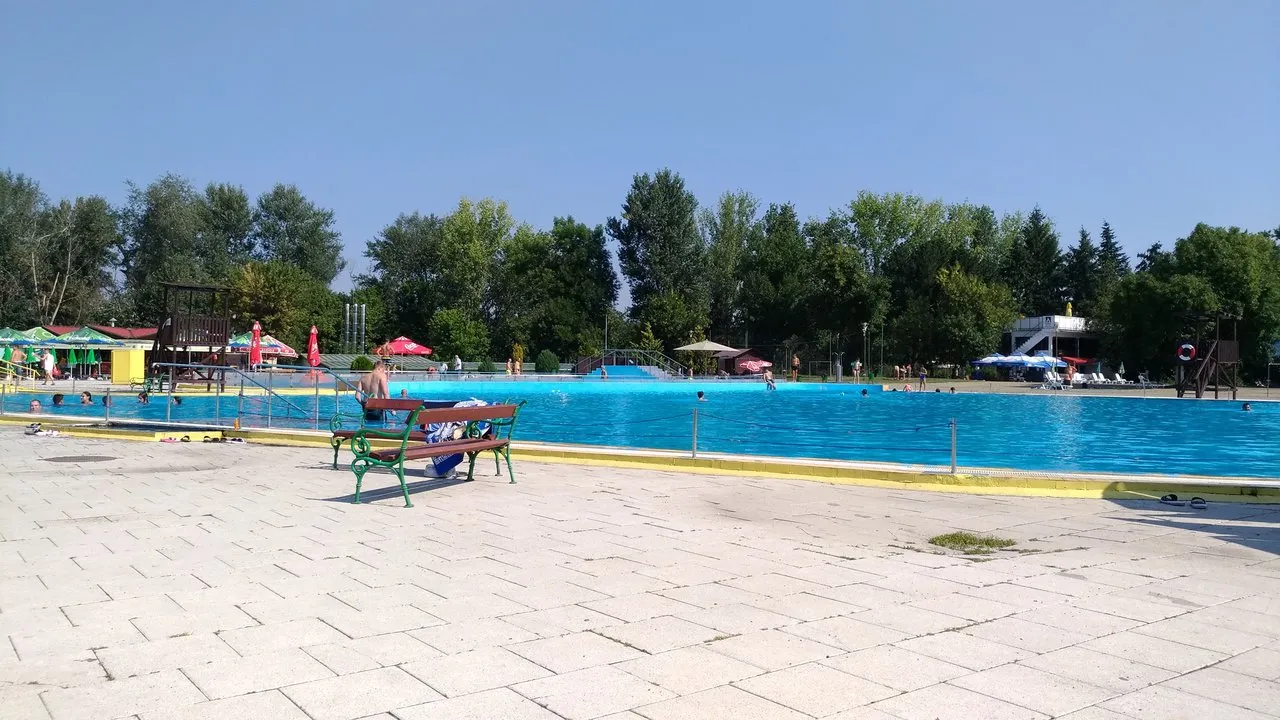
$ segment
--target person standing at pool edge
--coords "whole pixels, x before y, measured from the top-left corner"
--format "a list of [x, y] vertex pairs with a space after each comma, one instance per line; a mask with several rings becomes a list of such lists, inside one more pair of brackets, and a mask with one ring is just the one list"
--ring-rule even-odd
[[791, 382], [798, 382], [798, 378], [801, 362], [798, 354], [794, 354], [791, 363]]
[[927, 370], [924, 364], [920, 363], [918, 366], [918, 370], [919, 390], [924, 391], [926, 388], [927, 374]]

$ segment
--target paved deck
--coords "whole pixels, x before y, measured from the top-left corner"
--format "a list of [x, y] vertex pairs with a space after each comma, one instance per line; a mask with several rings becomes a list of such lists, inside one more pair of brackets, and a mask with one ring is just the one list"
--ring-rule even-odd
[[[0, 440], [6, 470], [0, 495], [0, 661], [0, 717], [66, 720], [190, 718], [572, 720], [831, 719], [838, 720], [990, 720], [1059, 717], [1075, 720], [1248, 719], [1280, 714], [1280, 508], [1232, 504], [1197, 511], [1148, 503], [936, 494], [733, 477], [518, 462], [519, 486], [484, 476], [473, 484], [418, 483], [414, 509], [404, 509], [389, 475], [370, 475], [372, 505], [352, 506], [350, 473], [327, 469], [328, 451], [221, 445], [170, 445], [23, 436], [4, 428]], [[926, 538], [960, 528], [1019, 540], [1018, 549], [979, 562], [931, 552]]]

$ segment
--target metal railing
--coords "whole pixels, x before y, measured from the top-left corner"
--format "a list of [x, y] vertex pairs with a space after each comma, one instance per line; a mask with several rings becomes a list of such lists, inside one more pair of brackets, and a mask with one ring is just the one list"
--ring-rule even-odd
[[629, 365], [655, 368], [669, 377], [678, 377], [684, 375], [686, 368], [675, 360], [660, 352], [640, 349], [610, 349], [600, 355], [580, 361], [575, 367], [575, 372], [579, 374], [585, 374], [601, 366]]
[[[221, 413], [221, 398], [226, 386], [226, 373], [231, 373], [240, 378], [237, 424], [243, 412], [245, 382], [262, 390], [267, 398], [266, 407], [266, 417], [267, 427], [271, 428], [273, 401], [277, 399], [291, 411], [296, 411], [301, 417], [305, 417], [311, 413], [291, 401], [285, 396], [275, 391], [271, 384], [271, 374], [267, 374], [268, 382], [264, 384], [238, 368], [229, 366], [176, 363], [154, 363], [151, 367], [175, 371], [205, 371], [210, 374], [200, 381], [213, 384], [216, 389], [215, 406], [216, 420], [220, 421]], [[180, 381], [176, 372], [171, 372], [172, 379], [168, 387], [168, 401], [166, 411], [166, 421], [171, 420], [174, 393], [176, 384]], [[218, 377], [214, 378], [213, 373], [219, 373]], [[317, 404], [317, 425], [318, 423], [318, 402]]]

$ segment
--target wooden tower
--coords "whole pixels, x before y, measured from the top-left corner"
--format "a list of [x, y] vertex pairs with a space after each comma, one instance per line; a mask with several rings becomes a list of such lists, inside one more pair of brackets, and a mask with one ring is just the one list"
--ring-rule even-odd
[[[1175, 351], [1178, 355], [1178, 371], [1177, 396], [1181, 398], [1189, 391], [1193, 391], [1196, 398], [1203, 398], [1211, 385], [1214, 399], [1219, 399], [1221, 392], [1229, 392], [1232, 400], [1237, 399], [1239, 354], [1238, 329], [1237, 324], [1240, 317], [1223, 313], [1196, 316], [1191, 319], [1196, 328], [1194, 341], [1183, 341]], [[1212, 336], [1202, 337], [1202, 332], [1211, 322], [1213, 327]], [[1229, 323], [1229, 338], [1224, 337], [1224, 326]], [[1189, 352], [1184, 349], [1188, 347], [1193, 349]]]
[[[226, 366], [231, 333], [230, 290], [224, 287], [173, 283], [161, 283], [163, 294], [162, 306], [164, 315], [157, 325], [158, 329], [151, 355], [152, 366], [159, 363], [211, 365]], [[184, 369], [162, 366], [156, 369], [159, 374], [168, 376], [171, 384], [179, 380], [210, 383], [223, 381], [224, 372], [217, 370]]]

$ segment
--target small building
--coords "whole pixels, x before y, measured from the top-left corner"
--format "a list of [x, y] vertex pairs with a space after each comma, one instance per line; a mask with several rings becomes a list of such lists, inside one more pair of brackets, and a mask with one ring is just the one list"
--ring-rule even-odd
[[1088, 319], [1069, 315], [1049, 315], [1045, 316], [1018, 318], [1006, 332], [1007, 341], [1003, 343], [1006, 354], [1023, 354], [1033, 356], [1040, 352], [1047, 352], [1057, 358], [1064, 355], [1087, 358], [1098, 357], [1100, 349], [1100, 334], [1090, 329]]

